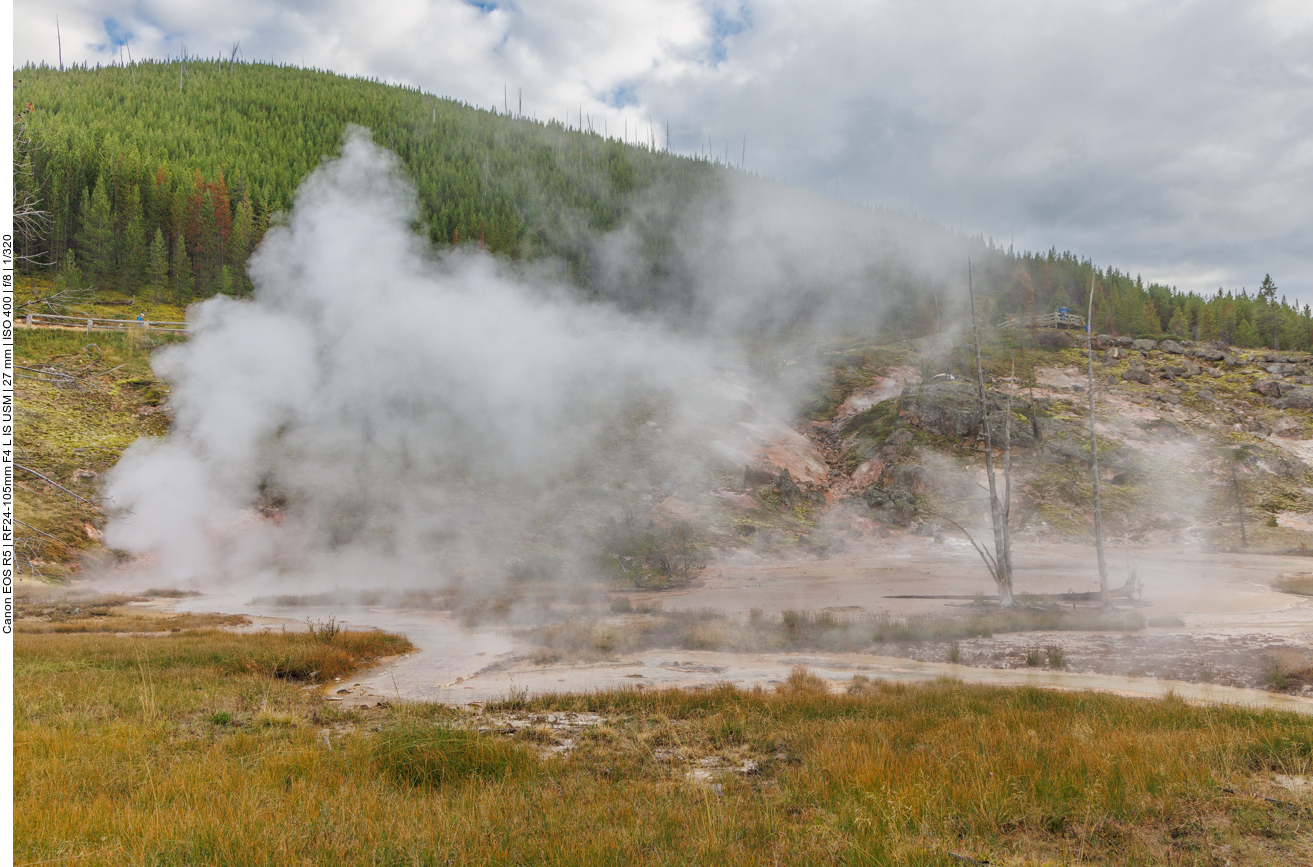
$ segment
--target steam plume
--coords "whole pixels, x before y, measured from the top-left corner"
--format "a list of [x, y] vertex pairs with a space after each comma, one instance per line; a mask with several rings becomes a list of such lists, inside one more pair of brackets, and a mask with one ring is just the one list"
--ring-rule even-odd
[[592, 523], [651, 484], [677, 485], [699, 465], [687, 456], [667, 457], [648, 432], [655, 427], [675, 430], [714, 415], [706, 364], [698, 348], [641, 326], [604, 306], [578, 304], [555, 288], [479, 253], [435, 253], [414, 231], [416, 196], [393, 154], [375, 147], [363, 129], [349, 129], [341, 157], [328, 161], [303, 184], [286, 225], [271, 229], [250, 265], [255, 291], [251, 299], [214, 298], [192, 309], [189, 341], [157, 353], [155, 371], [171, 383], [175, 425], [168, 438], [134, 443], [109, 476], [106, 493], [121, 508], [107, 529], [106, 542], [119, 549], [152, 556], [175, 579], [325, 573], [362, 583], [439, 579], [453, 569], [503, 560], [527, 539], [562, 548], [578, 547]]

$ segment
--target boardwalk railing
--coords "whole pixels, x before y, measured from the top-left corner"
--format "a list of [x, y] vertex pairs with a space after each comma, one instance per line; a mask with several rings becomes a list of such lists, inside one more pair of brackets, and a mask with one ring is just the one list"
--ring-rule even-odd
[[87, 317], [78, 317], [49, 314], [26, 313], [25, 318], [25, 325], [29, 327], [44, 325], [51, 325], [72, 328], [84, 327], [86, 331], [100, 331], [125, 330], [135, 327], [153, 331], [172, 333], [186, 333], [186, 322], [106, 319]]
[[1029, 328], [1085, 329], [1085, 318], [1077, 314], [1056, 312], [1043, 315], [1019, 316], [1011, 317], [997, 327], [1018, 329]]

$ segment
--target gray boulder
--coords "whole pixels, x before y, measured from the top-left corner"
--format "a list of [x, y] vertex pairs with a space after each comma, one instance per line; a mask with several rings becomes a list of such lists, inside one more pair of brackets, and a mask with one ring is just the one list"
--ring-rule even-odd
[[1278, 398], [1282, 396], [1282, 384], [1276, 380], [1261, 380], [1254, 382], [1251, 386], [1251, 390], [1265, 397], [1274, 398]]
[[1295, 364], [1284, 362], [1266, 363], [1263, 368], [1267, 373], [1278, 376], [1285, 376], [1294, 375], [1299, 371]]
[[1283, 394], [1280, 399], [1274, 402], [1273, 406], [1282, 409], [1294, 408], [1299, 409], [1313, 409], [1313, 388], [1303, 387], [1293, 389]]
[[1138, 351], [1145, 352], [1153, 351], [1158, 348], [1158, 342], [1151, 339], [1134, 339], [1131, 344], [1131, 348]]
[[788, 469], [783, 469], [775, 478], [774, 483], [779, 495], [781, 504], [789, 508], [793, 508], [804, 505], [806, 501], [806, 496], [793, 479]]
[[1144, 384], [1148, 384], [1152, 382], [1152, 378], [1148, 371], [1141, 367], [1132, 367], [1122, 374], [1123, 380]]
[[863, 498], [874, 513], [873, 517], [883, 523], [904, 527], [909, 526], [916, 514], [915, 496], [901, 485], [893, 484], [885, 486], [873, 486], [864, 491]]
[[1158, 345], [1162, 351], [1179, 355], [1184, 354], [1185, 348], [1179, 343], [1173, 340], [1168, 339], [1163, 341]]

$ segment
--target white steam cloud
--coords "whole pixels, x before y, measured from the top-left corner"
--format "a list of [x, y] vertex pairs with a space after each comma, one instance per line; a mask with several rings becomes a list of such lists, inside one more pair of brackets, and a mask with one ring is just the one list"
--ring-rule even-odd
[[[356, 585], [441, 580], [453, 571], [502, 564], [526, 543], [577, 551], [590, 526], [648, 485], [675, 485], [702, 470], [695, 456], [666, 454], [672, 430], [690, 430], [717, 415], [709, 368], [696, 347], [640, 327], [609, 308], [572, 302], [565, 291], [481, 253], [435, 252], [412, 230], [418, 213], [415, 192], [393, 154], [373, 146], [365, 130], [349, 129], [341, 157], [328, 161], [304, 183], [286, 225], [271, 229], [250, 267], [255, 290], [251, 299], [215, 298], [193, 308], [190, 341], [158, 352], [154, 369], [172, 384], [173, 431], [163, 440], [142, 440], [127, 450], [108, 478], [106, 493], [119, 511], [107, 527], [106, 542], [119, 550], [151, 555], [163, 574], [175, 580], [330, 575]], [[667, 430], [660, 442], [646, 434], [659, 427]]]

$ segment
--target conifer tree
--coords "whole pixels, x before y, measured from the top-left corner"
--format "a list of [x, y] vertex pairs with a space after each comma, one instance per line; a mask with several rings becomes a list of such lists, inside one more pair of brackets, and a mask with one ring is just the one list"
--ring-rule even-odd
[[236, 212], [228, 238], [226, 259], [233, 273], [234, 293], [238, 295], [246, 294], [248, 290], [246, 274], [246, 263], [250, 253], [255, 225], [254, 213], [249, 198], [243, 198], [236, 208]]
[[1189, 322], [1187, 318], [1183, 307], [1179, 307], [1175, 309], [1169, 323], [1168, 330], [1172, 335], [1180, 337], [1187, 336], [1189, 329]]
[[191, 260], [187, 253], [185, 237], [179, 236], [175, 244], [174, 269], [174, 298], [176, 303], [187, 304], [192, 300], [194, 289], [194, 278]]
[[78, 250], [84, 276], [95, 288], [104, 288], [111, 276], [114, 264], [114, 236], [113, 215], [103, 181], [98, 180], [90, 195], [84, 190], [81, 208], [81, 230], [78, 236]]
[[168, 286], [169, 280], [167, 246], [162, 229], [157, 228], [151, 244], [149, 254], [148, 281], [151, 288], [152, 302], [159, 303], [159, 291]]
[[145, 225], [139, 202], [139, 197], [136, 186], [131, 186], [125, 197], [126, 201], [124, 209], [125, 222], [120, 237], [120, 253], [116, 275], [119, 288], [125, 291], [131, 291], [142, 282], [146, 275], [148, 249], [146, 245]]

